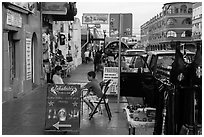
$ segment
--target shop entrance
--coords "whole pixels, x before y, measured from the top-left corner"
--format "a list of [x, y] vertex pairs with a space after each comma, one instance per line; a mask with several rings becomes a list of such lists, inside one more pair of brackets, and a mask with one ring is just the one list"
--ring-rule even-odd
[[37, 42], [37, 38], [36, 33], [33, 33], [32, 40], [32, 89], [34, 89], [37, 85], [36, 81], [37, 83], [37, 63], [38, 65], [37, 60], [37, 49], [38, 45]]
[[9, 78], [10, 82], [10, 85], [13, 85], [14, 84], [14, 80], [16, 77], [16, 45], [14, 40], [13, 39], [14, 32], [10, 31], [9, 30], [8, 37], [9, 55], [9, 65], [10, 63], [9, 68], [10, 73], [8, 74], [10, 74]]

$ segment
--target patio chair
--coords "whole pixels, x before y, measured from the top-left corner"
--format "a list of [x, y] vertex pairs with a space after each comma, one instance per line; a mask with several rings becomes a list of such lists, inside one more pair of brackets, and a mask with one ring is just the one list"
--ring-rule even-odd
[[112, 83], [110, 79], [106, 82], [105, 83], [105, 84], [102, 88], [103, 93], [102, 97], [98, 100], [100, 101], [95, 101], [91, 103], [96, 103], [97, 104], [93, 112], [93, 114], [92, 112], [89, 118], [90, 121], [91, 119], [96, 112], [98, 108], [98, 106], [99, 108], [101, 104], [104, 104], [105, 106], [105, 108], [107, 112], [109, 119], [110, 121], [112, 116], [111, 113], [110, 108], [108, 102], [108, 98], [107, 100], [106, 94], [109, 88]]

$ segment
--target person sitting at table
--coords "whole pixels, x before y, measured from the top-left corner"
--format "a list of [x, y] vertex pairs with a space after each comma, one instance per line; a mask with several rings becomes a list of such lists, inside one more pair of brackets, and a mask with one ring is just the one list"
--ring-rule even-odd
[[[89, 81], [83, 88], [82, 86], [82, 93], [84, 89], [88, 89], [87, 93], [84, 95], [83, 99], [86, 104], [90, 107], [92, 111], [91, 112], [89, 115], [90, 116], [93, 112], [95, 108], [95, 107], [91, 102], [98, 100], [102, 97], [103, 93], [102, 93], [100, 85], [98, 81], [95, 77], [96, 77], [96, 73], [93, 71], [91, 71], [87, 73], [87, 77]], [[94, 112], [96, 113], [99, 111]]]
[[54, 84], [64, 84], [64, 83], [61, 76], [62, 71], [62, 67], [60, 66], [56, 66], [55, 68], [55, 72], [52, 78]]

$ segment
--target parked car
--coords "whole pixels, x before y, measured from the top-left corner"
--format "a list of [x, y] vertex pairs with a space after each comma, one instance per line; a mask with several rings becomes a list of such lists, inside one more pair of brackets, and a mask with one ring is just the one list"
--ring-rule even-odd
[[[127, 55], [134, 55], [138, 54], [146, 56], [144, 55], [146, 55], [146, 51], [141, 49], [129, 49], [125, 51], [124, 54]], [[133, 57], [130, 57], [126, 56], [125, 58], [127, 63], [131, 64], [131, 60], [132, 62]]]
[[125, 51], [126, 54], [131, 55], [137, 54], [140, 53], [146, 53], [146, 51], [142, 49], [129, 49]]
[[[144, 56], [140, 54], [137, 54], [133, 55], [122, 55], [122, 56], [135, 58], [135, 61], [131, 63], [127, 69], [125, 69], [121, 68], [120, 81], [120, 94], [121, 96], [138, 97], [146, 98], [149, 93], [150, 95], [150, 92], [153, 92], [154, 88], [154, 78], [146, 62], [146, 60]], [[121, 66], [122, 68], [122, 65]]]
[[[165, 80], [169, 78], [170, 74], [171, 66], [175, 58], [175, 50], [168, 50], [163, 51], [151, 51], [147, 53], [147, 57], [144, 57], [144, 55], [134, 54], [136, 55], [125, 55], [131, 57], [132, 57], [132, 59], [128, 70], [124, 71], [121, 68], [121, 76], [120, 80], [121, 85], [120, 86], [120, 90], [121, 96], [142, 97], [144, 100], [144, 104], [150, 107], [155, 107], [157, 98], [156, 99], [157, 93], [158, 79], [162, 80], [163, 79]], [[187, 51], [186, 54], [186, 62], [190, 63], [193, 59], [195, 53]]]

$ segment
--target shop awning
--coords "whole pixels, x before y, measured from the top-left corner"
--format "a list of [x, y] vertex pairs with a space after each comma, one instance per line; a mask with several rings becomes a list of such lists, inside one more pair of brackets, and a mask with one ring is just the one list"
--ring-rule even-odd
[[74, 5], [75, 3], [59, 2], [43, 2], [42, 5], [42, 14], [52, 15], [53, 19], [53, 21], [73, 21], [77, 11], [75, 5]]

